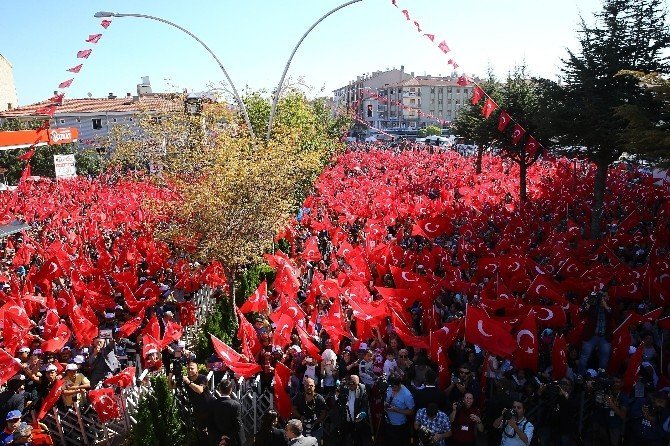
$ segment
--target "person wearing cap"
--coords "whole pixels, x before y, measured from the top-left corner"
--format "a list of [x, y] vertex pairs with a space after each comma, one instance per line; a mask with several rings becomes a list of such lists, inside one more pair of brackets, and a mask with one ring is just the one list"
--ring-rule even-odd
[[5, 417], [5, 426], [4, 430], [0, 434], [0, 444], [1, 446], [13, 444], [14, 438], [14, 433], [21, 423], [21, 411], [17, 410], [12, 410], [7, 413]]
[[18, 351], [17, 357], [21, 362], [22, 363], [26, 363], [29, 357], [31, 349], [27, 346], [22, 346]]
[[66, 365], [66, 372], [64, 378], [65, 381], [62, 396], [63, 404], [67, 407], [73, 407], [76, 402], [81, 402], [84, 398], [78, 398], [78, 395], [86, 395], [87, 390], [91, 388], [91, 383], [84, 375], [78, 372], [78, 366], [74, 362]]
[[35, 407], [40, 407], [42, 402], [46, 397], [49, 393], [55, 383], [58, 379], [57, 368], [54, 364], [48, 364], [45, 369], [41, 377], [37, 387], [37, 398], [36, 402]]
[[32, 432], [33, 430], [32, 426], [25, 422], [21, 422], [16, 429], [13, 434], [13, 440], [11, 444], [13, 446], [29, 446], [33, 444]]

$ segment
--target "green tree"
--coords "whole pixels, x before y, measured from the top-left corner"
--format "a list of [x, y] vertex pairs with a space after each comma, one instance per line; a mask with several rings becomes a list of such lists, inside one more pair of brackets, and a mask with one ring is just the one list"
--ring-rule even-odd
[[584, 154], [597, 165], [595, 178], [590, 232], [593, 239], [601, 236], [601, 222], [608, 166], [620, 157], [626, 149], [641, 150], [639, 144], [630, 144], [630, 119], [625, 118], [625, 111], [628, 106], [635, 106], [637, 115], [646, 115], [651, 122], [658, 122], [660, 107], [652, 91], [643, 87], [636, 77], [626, 73], [633, 71], [664, 74], [669, 72], [668, 58], [663, 52], [670, 44], [670, 35], [667, 24], [667, 15], [660, 0], [604, 0], [602, 11], [595, 14], [595, 23], [591, 26], [582, 19], [579, 35], [579, 49], [575, 52], [568, 50], [568, 57], [564, 62], [564, 77], [562, 85], [546, 85], [547, 99], [543, 107], [547, 114], [549, 129], [565, 154]]
[[[481, 106], [469, 103], [461, 108], [452, 124], [452, 128], [455, 134], [470, 140], [474, 141], [477, 146], [477, 154], [475, 167], [477, 174], [481, 173], [483, 152], [499, 143], [501, 136], [497, 129], [497, 121], [495, 116], [485, 119], [481, 111]], [[490, 69], [488, 79], [481, 84], [481, 88], [489, 94], [498, 104], [501, 99], [500, 92], [501, 85], [497, 82]]]
[[136, 418], [136, 422], [132, 429], [132, 444], [135, 446], [160, 446], [156, 434], [151, 410], [150, 395], [145, 393], [140, 399], [137, 407]]

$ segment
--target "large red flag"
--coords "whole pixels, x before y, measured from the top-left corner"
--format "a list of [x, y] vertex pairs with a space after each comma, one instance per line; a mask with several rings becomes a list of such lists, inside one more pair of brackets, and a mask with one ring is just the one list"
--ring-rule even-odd
[[40, 420], [44, 418], [49, 410], [51, 409], [61, 396], [63, 390], [65, 385], [64, 379], [60, 379], [55, 382], [52, 387], [50, 391], [44, 400], [37, 415], [37, 419]]
[[121, 410], [112, 388], [100, 388], [102, 389], [90, 390], [88, 393], [88, 398], [92, 405], [101, 423], [105, 423], [121, 417]]
[[316, 236], [310, 236], [305, 242], [304, 249], [302, 254], [302, 258], [307, 261], [311, 261], [316, 262], [320, 261], [322, 258], [318, 245], [318, 240]]
[[282, 313], [276, 323], [276, 328], [272, 340], [272, 344], [277, 346], [284, 347], [291, 342], [291, 334], [294, 327], [295, 323], [294, 319], [287, 313]]
[[[19, 160], [24, 161], [28, 161], [32, 158], [35, 153], [36, 148], [33, 145], [28, 151], [17, 157]], [[39, 114], [42, 114], [37, 111], [35, 112]], [[47, 114], [49, 113], [45, 113], [43, 114]]]
[[291, 398], [285, 389], [290, 381], [291, 371], [287, 366], [280, 362], [278, 362], [275, 367], [274, 378], [274, 404], [278, 413], [284, 420], [288, 420], [290, 418], [292, 411], [292, 407]]
[[93, 324], [84, 314], [79, 306], [75, 306], [71, 311], [71, 323], [78, 345], [82, 346], [91, 344], [93, 339], [98, 335], [98, 327]]
[[41, 347], [42, 351], [47, 352], [59, 352], [65, 345], [70, 339], [71, 333], [66, 324], [61, 323], [58, 327], [56, 331], [56, 335], [42, 343]]
[[318, 347], [314, 343], [309, 336], [305, 330], [298, 326], [296, 328], [300, 340], [302, 348], [305, 352], [317, 362], [321, 362], [322, 358]]
[[212, 334], [210, 334], [211, 341], [215, 351], [219, 357], [223, 360], [226, 366], [235, 373], [246, 378], [249, 378], [260, 372], [261, 368], [258, 364], [243, 362], [241, 356], [234, 350]]
[[507, 358], [516, 350], [517, 346], [516, 340], [510, 333], [510, 327], [492, 319], [487, 315], [485, 311], [469, 304], [466, 309], [465, 328], [465, 339], [466, 341], [477, 345], [491, 353]]
[[62, 89], [70, 87], [74, 79], [75, 78], [70, 78], [72, 79], [69, 79], [60, 83], [58, 88]]
[[130, 386], [133, 382], [136, 372], [136, 367], [128, 367], [123, 370], [117, 374], [105, 379], [103, 383], [106, 385], [115, 385], [122, 388], [126, 388]]
[[77, 58], [83, 58], [85, 59], [89, 57], [92, 52], [92, 50], [90, 49], [84, 49], [86, 50], [81, 50], [77, 52]]
[[122, 325], [119, 330], [119, 337], [126, 338], [137, 331], [140, 327], [144, 319], [145, 311], [144, 307], [138, 314], [138, 315], [129, 320]]
[[513, 357], [513, 361], [515, 366], [520, 369], [527, 368], [537, 373], [538, 368], [538, 349], [537, 326], [535, 314], [533, 310], [523, 319], [516, 334], [516, 338], [518, 347]]
[[623, 377], [623, 390], [627, 392], [631, 392], [632, 391], [638, 376], [642, 361], [642, 357], [644, 350], [643, 346], [640, 345], [632, 356], [629, 357], [628, 365]]
[[565, 339], [562, 335], [555, 337], [552, 352], [552, 371], [551, 373], [552, 379], [557, 380], [563, 379], [567, 373], [567, 356], [566, 351], [567, 347]]
[[270, 308], [268, 303], [267, 284], [265, 278], [259, 285], [252, 295], [250, 295], [245, 303], [240, 307], [240, 311], [243, 313], [255, 312], [264, 313], [268, 312]]
[[4, 348], [0, 348], [0, 385], [4, 385], [8, 381], [14, 376], [22, 370], [21, 364], [15, 361], [13, 356], [8, 353]]
[[261, 349], [261, 346], [256, 331], [253, 326], [240, 311], [240, 310], [236, 308], [236, 313], [239, 319], [239, 325], [237, 333], [237, 336], [240, 341], [243, 354], [249, 358], [254, 358]]

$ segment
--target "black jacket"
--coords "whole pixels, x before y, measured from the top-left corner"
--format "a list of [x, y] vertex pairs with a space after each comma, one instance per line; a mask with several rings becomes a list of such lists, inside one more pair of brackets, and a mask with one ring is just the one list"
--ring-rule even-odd
[[230, 397], [219, 397], [210, 399], [210, 422], [208, 428], [211, 443], [218, 446], [221, 436], [225, 435], [229, 437], [231, 446], [242, 446], [246, 444], [244, 428], [241, 417], [241, 405], [238, 401]]

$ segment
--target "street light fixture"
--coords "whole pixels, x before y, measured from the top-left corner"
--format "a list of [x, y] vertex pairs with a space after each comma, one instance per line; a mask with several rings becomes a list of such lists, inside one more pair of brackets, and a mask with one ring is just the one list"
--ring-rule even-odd
[[341, 9], [355, 3], [361, 2], [363, 0], [352, 0], [333, 9], [324, 15], [313, 24], [303, 35], [293, 50], [286, 64], [282, 75], [278, 85], [274, 92], [271, 112], [269, 118], [266, 138], [269, 142], [271, 136], [272, 126], [277, 107], [278, 102], [288, 69], [296, 52], [303, 41], [312, 30], [321, 22], [329, 16]]
[[117, 13], [105, 11], [100, 11], [94, 14], [94, 17], [98, 18], [119, 17], [117, 18], [127, 17], [146, 18], [164, 23], [176, 28], [189, 35], [204, 47], [207, 51], [216, 61], [223, 73], [227, 81], [231, 87], [236, 100], [242, 112], [245, 122], [252, 137], [255, 139], [255, 134], [248, 115], [246, 107], [226, 70], [221, 62], [218, 58], [207, 45], [190, 31], [172, 22], [158, 17], [141, 14], [121, 13]]

